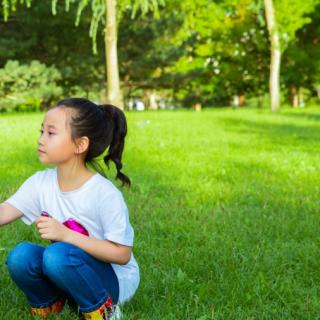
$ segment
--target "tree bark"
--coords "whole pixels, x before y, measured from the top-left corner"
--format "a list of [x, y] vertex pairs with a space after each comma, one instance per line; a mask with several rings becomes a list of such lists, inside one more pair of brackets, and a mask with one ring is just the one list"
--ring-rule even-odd
[[200, 90], [199, 88], [196, 88], [195, 92], [196, 100], [193, 106], [194, 110], [198, 112], [202, 111], [201, 97]]
[[264, 0], [266, 18], [269, 35], [271, 46], [271, 50], [270, 48], [271, 53], [270, 72], [269, 82], [270, 100], [270, 107], [272, 111], [278, 111], [280, 104], [280, 73], [281, 55], [280, 40], [275, 15], [273, 1], [271, 0]]
[[143, 99], [142, 99], [146, 110], [149, 110], [150, 106], [150, 93], [148, 89], [144, 89], [143, 92]]
[[264, 98], [263, 93], [260, 93], [258, 96], [258, 98], [257, 105], [259, 109], [263, 108], [263, 104]]
[[299, 90], [295, 87], [297, 86], [292, 85], [290, 88], [291, 98], [291, 103], [292, 107], [298, 107], [299, 105]]
[[105, 60], [107, 68], [107, 77], [106, 82], [107, 88], [107, 95], [108, 103], [113, 104], [123, 110], [123, 101], [121, 92], [120, 88], [119, 71], [118, 65], [117, 44], [117, 39], [116, 4], [116, 0], [105, 0], [106, 6], [106, 17], [105, 40]]
[[154, 110], [158, 110], [159, 109], [157, 99], [157, 95], [155, 90], [152, 90], [150, 93], [150, 109]]

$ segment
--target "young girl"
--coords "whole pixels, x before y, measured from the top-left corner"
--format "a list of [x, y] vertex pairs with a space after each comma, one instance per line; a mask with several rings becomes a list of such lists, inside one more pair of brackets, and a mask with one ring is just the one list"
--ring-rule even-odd
[[35, 222], [42, 239], [52, 240], [46, 247], [27, 242], [21, 243], [10, 252], [7, 261], [8, 270], [13, 280], [26, 296], [31, 308], [32, 314], [46, 317], [51, 313], [61, 312], [65, 300], [75, 302], [86, 319], [119, 319], [120, 313], [118, 305], [130, 299], [137, 289], [139, 282], [139, 270], [131, 250], [133, 243], [133, 230], [129, 220], [127, 208], [120, 191], [100, 173], [89, 171], [87, 164], [91, 164], [96, 171], [102, 169], [94, 159], [109, 149], [103, 161], [108, 164], [111, 159], [116, 165], [118, 179], [124, 184], [130, 185], [130, 179], [121, 172], [122, 165], [121, 160], [127, 128], [125, 116], [122, 111], [111, 105], [99, 106], [85, 99], [73, 98], [60, 101], [57, 106], [47, 112], [43, 121], [38, 146], [39, 159], [44, 164], [52, 164], [56, 167], [37, 172], [26, 180], [14, 195], [0, 205], [0, 226], [21, 218], [27, 225]]

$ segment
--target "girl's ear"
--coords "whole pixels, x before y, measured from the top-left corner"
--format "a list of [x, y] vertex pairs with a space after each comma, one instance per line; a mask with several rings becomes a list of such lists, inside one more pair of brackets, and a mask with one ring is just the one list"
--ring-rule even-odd
[[82, 137], [77, 139], [76, 143], [76, 147], [75, 154], [81, 154], [87, 151], [89, 147], [89, 138], [85, 136]]

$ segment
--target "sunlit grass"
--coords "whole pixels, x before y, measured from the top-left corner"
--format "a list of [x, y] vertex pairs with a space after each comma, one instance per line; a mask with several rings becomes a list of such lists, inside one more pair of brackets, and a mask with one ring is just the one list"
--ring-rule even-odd
[[[135, 230], [135, 255], [141, 269], [141, 285], [133, 300], [124, 307], [125, 319], [317, 319], [320, 313], [319, 278], [319, 260], [320, 221], [319, 214], [320, 159], [318, 154], [320, 133], [320, 110], [314, 109], [285, 110], [277, 114], [254, 110], [205, 110], [200, 113], [185, 111], [128, 113], [129, 130], [124, 160], [124, 171], [132, 178], [133, 188], [123, 190]], [[26, 178], [36, 171], [44, 169], [37, 159], [36, 143], [43, 114], [1, 115], [0, 120], [1, 147], [0, 188], [2, 202], [11, 195]], [[18, 221], [1, 229], [0, 319], [31, 319], [25, 299], [9, 278], [4, 262], [9, 249], [21, 241], [40, 241], [36, 230]], [[78, 319], [75, 314], [66, 309], [65, 314], [51, 319]]]

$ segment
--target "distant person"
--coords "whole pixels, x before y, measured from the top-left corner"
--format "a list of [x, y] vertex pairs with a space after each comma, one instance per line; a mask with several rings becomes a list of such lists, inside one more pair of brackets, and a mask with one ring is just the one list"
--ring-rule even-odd
[[52, 313], [59, 313], [66, 301], [76, 304], [85, 319], [119, 319], [121, 314], [119, 305], [132, 297], [139, 286], [139, 269], [132, 253], [134, 233], [129, 220], [128, 211], [121, 192], [99, 170], [100, 166], [93, 166], [98, 172], [89, 171], [87, 164], [108, 150], [103, 160], [107, 165], [111, 159], [116, 164], [117, 178], [125, 185], [130, 185], [130, 179], [121, 172], [122, 164], [121, 160], [127, 129], [127, 123], [123, 112], [113, 105], [98, 105], [81, 97], [61, 100], [57, 105], [46, 113], [38, 142], [39, 160], [46, 165], [52, 164], [56, 167], [36, 172], [23, 183], [16, 193], [0, 205], [0, 225], [7, 224], [19, 218], [27, 224], [36, 223], [41, 238], [53, 241], [46, 246], [25, 242], [19, 244], [8, 254], [7, 265], [12, 279], [25, 294], [30, 305], [32, 314], [46, 317]]

